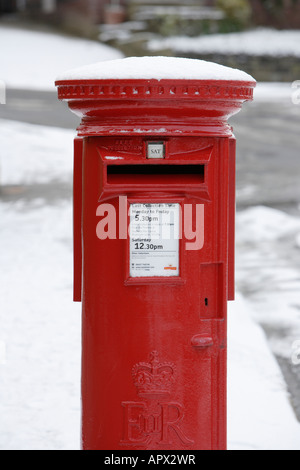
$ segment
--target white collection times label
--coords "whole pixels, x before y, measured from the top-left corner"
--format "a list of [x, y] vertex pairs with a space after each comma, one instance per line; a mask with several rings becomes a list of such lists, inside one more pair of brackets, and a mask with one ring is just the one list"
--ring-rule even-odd
[[180, 204], [174, 204], [161, 203], [157, 204], [130, 204], [130, 277], [170, 277], [179, 276], [179, 234], [180, 212]]

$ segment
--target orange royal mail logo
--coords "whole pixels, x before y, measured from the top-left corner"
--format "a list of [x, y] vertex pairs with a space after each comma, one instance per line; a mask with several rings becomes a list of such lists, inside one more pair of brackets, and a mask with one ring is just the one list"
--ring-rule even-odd
[[189, 446], [193, 445], [193, 441], [187, 437], [182, 427], [184, 419], [184, 409], [181, 403], [170, 401], [173, 387], [175, 383], [176, 369], [175, 364], [168, 362], [160, 362], [158, 352], [155, 351], [150, 354], [150, 362], [141, 362], [135, 365], [132, 370], [133, 381], [137, 390], [137, 394], [141, 399], [141, 401], [126, 401], [122, 402], [124, 423], [122, 445], [136, 445], [155, 446], [182, 445]]

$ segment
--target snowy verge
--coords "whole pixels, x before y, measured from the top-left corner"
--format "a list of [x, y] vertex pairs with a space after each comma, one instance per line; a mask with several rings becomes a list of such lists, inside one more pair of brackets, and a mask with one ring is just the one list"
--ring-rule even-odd
[[291, 215], [274, 208], [256, 206], [237, 213], [236, 234], [236, 258], [237, 286], [240, 291], [247, 293], [247, 298], [251, 303], [252, 317], [270, 331], [271, 336], [270, 343], [272, 352], [291, 361], [293, 343], [300, 340], [300, 253], [298, 241], [300, 236], [300, 217], [296, 215]]
[[7, 88], [11, 88], [43, 90], [50, 90], [55, 91], [55, 87], [54, 83], [57, 75], [69, 69], [92, 63], [113, 59], [117, 59], [123, 57], [122, 53], [108, 46], [93, 41], [68, 37], [61, 35], [17, 29], [0, 26], [0, 42], [2, 49], [0, 79], [4, 81]]
[[293, 83], [269, 82], [258, 82], [256, 87], [254, 90], [254, 105], [257, 103], [276, 103], [280, 102], [291, 106], [293, 102], [293, 97], [299, 100], [299, 93], [300, 81], [298, 86], [293, 87]]
[[[12, 121], [8, 121], [0, 119], [0, 147], [2, 150], [0, 156], [0, 185], [18, 185], [41, 184], [53, 181], [68, 182], [72, 182], [73, 148], [73, 140], [76, 134], [75, 131], [42, 126], [38, 126]], [[14, 141], [14, 145], [8, 144]]]
[[238, 293], [235, 303], [229, 303], [228, 352], [228, 438], [230, 450], [300, 450], [300, 426], [290, 405], [285, 383], [278, 365], [269, 349], [264, 333], [258, 325], [252, 320], [252, 306]]
[[37, 200], [30, 203], [21, 200], [16, 203], [0, 203], [1, 252], [0, 257], [1, 270], [0, 274], [1, 296], [1, 325], [0, 340], [5, 344], [6, 354], [5, 363], [0, 366], [0, 450], [63, 450], [79, 449], [80, 423], [80, 305], [72, 303], [72, 218], [71, 201], [64, 201], [52, 206], [45, 206], [43, 201]]
[[228, 55], [239, 55], [241, 54], [255, 56], [268, 56], [280, 58], [286, 56], [291, 56], [300, 57], [300, 31], [296, 30], [278, 30], [266, 28], [259, 28], [254, 30], [236, 33], [224, 34], [203, 35], [198, 37], [176, 36], [151, 40], [148, 44], [148, 50], [153, 51], [167, 49], [181, 53], [213, 54], [214, 53]]

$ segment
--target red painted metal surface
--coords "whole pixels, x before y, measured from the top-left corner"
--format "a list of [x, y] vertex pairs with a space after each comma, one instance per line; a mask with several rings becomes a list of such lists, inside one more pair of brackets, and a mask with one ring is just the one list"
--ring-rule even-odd
[[83, 118], [78, 130], [79, 135], [131, 135], [135, 134], [162, 135], [202, 135], [229, 136], [233, 134], [227, 122], [228, 117], [238, 112], [244, 101], [253, 99], [254, 82], [167, 80], [83, 80], [79, 81], [57, 81], [59, 99], [68, 101], [70, 109]]
[[232, 302], [235, 298], [235, 224], [236, 202], [236, 141], [235, 137], [229, 138], [229, 226], [228, 267], [228, 300]]
[[[75, 300], [82, 300], [82, 449], [99, 450], [221, 450], [226, 449], [227, 301], [234, 299], [235, 140], [226, 119], [241, 108], [243, 102], [252, 98], [254, 83], [224, 82], [128, 81], [110, 82], [109, 81], [58, 82], [59, 98], [68, 101], [71, 109], [83, 117], [78, 132], [82, 139], [75, 146], [74, 209], [75, 263]], [[130, 274], [130, 241], [120, 224], [124, 217], [124, 208], [118, 196], [125, 198], [126, 211], [135, 204], [179, 204], [184, 215], [189, 205], [194, 213], [201, 207], [203, 239], [198, 250], [189, 250], [185, 232], [179, 243], [179, 276], [164, 276], [135, 277]], [[121, 238], [100, 240], [95, 233], [98, 222], [97, 209], [101, 203], [111, 204], [117, 216], [116, 233], [123, 230]], [[147, 142], [164, 142], [165, 159], [147, 160]]]
[[73, 177], [73, 250], [74, 256], [73, 271], [74, 269], [73, 278], [73, 300], [76, 302], [81, 302], [82, 274], [82, 239], [81, 235], [82, 217], [82, 176], [83, 154], [83, 138], [75, 138], [74, 143], [74, 154]]

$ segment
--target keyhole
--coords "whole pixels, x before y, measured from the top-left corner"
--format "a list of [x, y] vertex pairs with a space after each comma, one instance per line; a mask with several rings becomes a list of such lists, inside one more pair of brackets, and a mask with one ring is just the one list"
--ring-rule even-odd
[[208, 298], [205, 298], [205, 306], [208, 306]]

